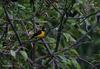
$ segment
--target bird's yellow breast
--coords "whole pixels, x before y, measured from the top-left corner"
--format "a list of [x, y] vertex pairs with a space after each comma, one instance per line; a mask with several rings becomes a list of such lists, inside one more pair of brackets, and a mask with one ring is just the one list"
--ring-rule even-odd
[[37, 35], [38, 38], [44, 38], [45, 36], [45, 31], [41, 31], [41, 34]]

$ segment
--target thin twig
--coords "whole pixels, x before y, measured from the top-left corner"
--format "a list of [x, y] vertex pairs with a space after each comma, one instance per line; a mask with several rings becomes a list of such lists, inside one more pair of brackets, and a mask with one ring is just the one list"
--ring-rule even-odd
[[61, 36], [61, 32], [63, 28], [63, 23], [65, 23], [65, 21], [66, 21], [64, 17], [65, 15], [65, 14], [64, 12], [61, 18], [61, 21], [59, 22], [61, 22], [57, 32], [57, 39], [56, 44], [55, 51], [56, 53], [59, 47], [59, 44]]
[[92, 66], [92, 69], [97, 69], [95, 65], [94, 65], [90, 62], [78, 56], [77, 60], [78, 59], [81, 60], [88, 64]]
[[8, 13], [5, 5], [4, 2], [2, 3], [5, 14], [7, 19], [13, 30], [18, 40], [20, 46], [22, 46], [21, 40], [20, 39], [17, 33], [15, 28], [14, 27], [12, 22]]
[[81, 43], [81, 39], [82, 41], [92, 30], [96, 28], [97, 25], [98, 27], [98, 22], [96, 22], [87, 33], [83, 35], [78, 39], [77, 39], [76, 43], [67, 48], [64, 49], [60, 51], [55, 53], [56, 54], [61, 53], [59, 52], [64, 52], [70, 49], [71, 48], [78, 48], [80, 45], [85, 44], [83, 43], [85, 42]]
[[100, 10], [97, 11], [88, 15], [84, 17], [82, 21], [80, 23], [84, 22], [86, 19], [100, 12]]
[[48, 52], [49, 55], [52, 56], [53, 56], [51, 51], [49, 47], [44, 38], [40, 40], [43, 42], [43, 43]]

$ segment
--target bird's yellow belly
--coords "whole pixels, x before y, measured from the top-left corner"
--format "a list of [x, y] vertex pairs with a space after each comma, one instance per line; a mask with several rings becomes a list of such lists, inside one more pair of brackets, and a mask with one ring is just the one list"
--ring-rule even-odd
[[43, 31], [42, 30], [41, 34], [37, 35], [38, 38], [44, 38], [45, 36], [45, 32]]

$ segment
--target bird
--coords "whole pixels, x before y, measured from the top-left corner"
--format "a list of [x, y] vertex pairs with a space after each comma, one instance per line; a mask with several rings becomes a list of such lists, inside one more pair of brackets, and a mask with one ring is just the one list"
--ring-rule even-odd
[[43, 27], [42, 30], [38, 30], [37, 32], [32, 35], [31, 39], [35, 37], [41, 39], [45, 37], [46, 36], [46, 32]]
[[40, 38], [40, 39], [45, 37], [45, 31], [40, 30], [36, 32], [36, 34], [35, 32], [31, 38], [38, 37], [36, 38]]

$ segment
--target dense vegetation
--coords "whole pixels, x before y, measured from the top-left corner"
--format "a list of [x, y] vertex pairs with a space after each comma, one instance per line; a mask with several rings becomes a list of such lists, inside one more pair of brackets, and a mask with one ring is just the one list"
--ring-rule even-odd
[[[100, 69], [100, 0], [0, 0], [0, 69]], [[41, 30], [46, 33], [44, 38], [40, 38], [36, 36], [34, 38], [32, 34], [36, 33]]]

